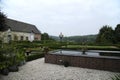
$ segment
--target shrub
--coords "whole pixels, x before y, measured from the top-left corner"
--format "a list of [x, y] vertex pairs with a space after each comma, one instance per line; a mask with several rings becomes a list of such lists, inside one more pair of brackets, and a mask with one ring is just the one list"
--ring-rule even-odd
[[9, 66], [10, 63], [11, 65], [10, 55], [13, 51], [12, 50], [14, 49], [10, 48], [1, 48], [0, 51], [0, 70], [1, 70]]
[[62, 64], [66, 67], [70, 66], [69, 65], [69, 62], [67, 61], [66, 61]]
[[[108, 50], [113, 51], [111, 50], [120, 51], [120, 49], [115, 47], [107, 46], [87, 46], [86, 45], [87, 50]], [[86, 46], [75, 45], [71, 46], [73, 45], [71, 45], [67, 47], [63, 47], [60, 49], [65, 49], [76, 50], [80, 50], [84, 48]]]
[[119, 49], [120, 47], [120, 43], [116, 45]]
[[30, 61], [40, 58], [44, 57], [44, 56], [43, 52], [42, 54], [34, 54], [27, 56], [26, 61]]
[[25, 56], [23, 50], [24, 49], [18, 48], [17, 47], [15, 44], [4, 44], [2, 49], [1, 47], [0, 50], [0, 70], [1, 70], [10, 66], [17, 65], [20, 61], [25, 60]]
[[110, 53], [100, 52], [100, 55], [103, 56], [115, 56], [120, 57], [120, 54], [118, 53]]

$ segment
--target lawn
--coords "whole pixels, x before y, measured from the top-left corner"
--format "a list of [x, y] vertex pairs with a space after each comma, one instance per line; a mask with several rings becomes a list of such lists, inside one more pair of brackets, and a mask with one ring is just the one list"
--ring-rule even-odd
[[[120, 48], [119, 48], [115, 46], [95, 46], [83, 45], [67, 45], [67, 49], [68, 48], [74, 49], [72, 48], [80, 49], [84, 48], [91, 49], [96, 49], [99, 50], [97, 49], [104, 50], [120, 50]], [[64, 46], [63, 48], [65, 48]]]

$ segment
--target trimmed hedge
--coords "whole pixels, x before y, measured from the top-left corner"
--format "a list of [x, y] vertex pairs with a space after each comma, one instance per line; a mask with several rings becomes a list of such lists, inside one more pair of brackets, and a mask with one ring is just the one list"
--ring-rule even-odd
[[44, 57], [44, 56], [43, 52], [42, 54], [35, 54], [27, 56], [26, 61], [30, 61], [40, 58]]
[[119, 48], [120, 48], [120, 44], [115, 45]]
[[108, 53], [100, 52], [100, 55], [103, 56], [115, 56], [120, 57], [120, 54], [118, 53]]
[[87, 47], [83, 46], [78, 46], [80, 45], [76, 46], [76, 45], [72, 47], [68, 46], [69, 47], [63, 47], [59, 49], [64, 49], [77, 50], [82, 50], [84, 47], [88, 50], [105, 50], [114, 51], [112, 50], [116, 51], [120, 51], [120, 48], [115, 47], [117, 48], [111, 47], [107, 46], [109, 47], [103, 46], [85, 46]]

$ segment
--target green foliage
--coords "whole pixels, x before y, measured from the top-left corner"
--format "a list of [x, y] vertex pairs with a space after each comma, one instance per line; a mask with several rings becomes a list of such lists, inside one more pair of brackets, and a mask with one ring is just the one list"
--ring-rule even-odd
[[119, 43], [120, 41], [120, 24], [118, 24], [115, 29], [115, 31], [116, 43]]
[[103, 45], [108, 44], [113, 44], [115, 41], [114, 33], [113, 29], [109, 26], [105, 25], [106, 26], [103, 26], [100, 30], [98, 35], [96, 39], [96, 42], [100, 44], [105, 44]]
[[27, 59], [25, 60], [29, 61], [34, 60], [45, 56], [44, 55], [43, 53], [41, 54], [35, 54], [27, 56]]
[[120, 44], [119, 42], [116, 46], [119, 48], [120, 48]]
[[49, 40], [49, 36], [48, 33], [43, 33], [41, 36], [43, 37], [40, 39], [45, 40]]
[[43, 33], [41, 36], [41, 41], [42, 39], [41, 43], [43, 43], [43, 44], [55, 41], [55, 39], [51, 38], [48, 33]]
[[16, 57], [15, 55], [16, 59], [16, 63], [20, 63], [20, 62], [25, 60], [25, 53], [23, 49], [16, 49]]
[[11, 63], [7, 60], [9, 59], [7, 56], [3, 55], [0, 54], [0, 70], [4, 68], [8, 67], [8, 64]]
[[96, 38], [96, 35], [88, 35], [84, 36], [77, 36], [65, 37], [64, 39], [65, 41], [69, 41], [72, 42], [70, 41], [79, 43], [88, 42], [95, 42]]
[[0, 31], [2, 31], [6, 28], [4, 27], [5, 25], [5, 21], [6, 15], [0, 11]]
[[120, 80], [120, 74], [117, 74], [112, 77], [110, 78], [113, 80]]
[[16, 65], [21, 61], [25, 60], [24, 50], [22, 48], [18, 48], [15, 44], [11, 43], [12, 44], [3, 44], [3, 48], [0, 48], [0, 69], [1, 69], [14, 65]]
[[114, 31], [110, 26], [106, 26], [108, 25], [102, 27], [100, 30], [98, 35], [96, 39], [96, 42], [100, 44], [106, 45], [119, 44], [120, 40], [120, 24], [118, 24], [115, 29]]
[[110, 51], [114, 50], [119, 51], [120, 49], [114, 46], [95, 46], [83, 45], [69, 45], [66, 47], [61, 47], [64, 49], [79, 50], [82, 50], [85, 46], [87, 49], [88, 50], [110, 50]]
[[30, 41], [17, 41], [13, 43], [16, 44], [17, 48], [22, 48], [20, 49], [29, 48], [41, 47], [42, 45], [40, 41], [28, 42]]
[[[76, 43], [78, 44], [84, 42], [91, 43], [95, 42], [96, 38], [97, 35], [86, 35], [84, 36], [75, 36], [63, 37], [63, 42]], [[59, 41], [59, 37], [53, 36], [50, 37], [57, 41]]]
[[61, 44], [49, 43], [43, 45], [44, 47], [48, 47], [54, 49], [60, 48], [61, 46]]
[[9, 64], [11, 64], [10, 60], [8, 59], [10, 59], [10, 55], [13, 49], [5, 48], [1, 48], [0, 51], [0, 69], [1, 69], [5, 68], [9, 66]]

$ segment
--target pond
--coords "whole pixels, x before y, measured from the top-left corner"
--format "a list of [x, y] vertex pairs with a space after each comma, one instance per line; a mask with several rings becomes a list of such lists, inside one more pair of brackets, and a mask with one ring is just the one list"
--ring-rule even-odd
[[66, 55], [80, 56], [82, 55], [93, 56], [107, 56], [120, 57], [120, 51], [111, 51], [97, 50], [90, 50], [86, 51], [83, 55], [83, 52], [82, 51], [68, 50], [57, 50], [49, 53], [53, 54]]
[[63, 65], [66, 67], [67, 66], [72, 66], [77, 67], [88, 68], [93, 69], [104, 70], [111, 71], [120, 72], [120, 51], [111, 51], [95, 50], [87, 50], [83, 55], [83, 52], [82, 51], [68, 50], [57, 50], [55, 51], [50, 52], [47, 54], [45, 54], [45, 63], [50, 63], [54, 64]]

